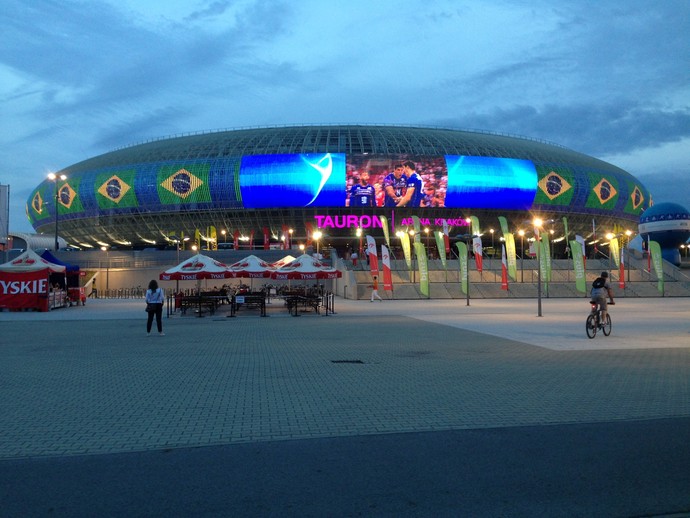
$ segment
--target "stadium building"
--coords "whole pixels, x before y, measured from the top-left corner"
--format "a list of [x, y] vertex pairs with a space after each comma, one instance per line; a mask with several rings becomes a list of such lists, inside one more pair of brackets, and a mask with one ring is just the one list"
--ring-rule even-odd
[[[616, 166], [555, 144], [537, 140], [486, 132], [420, 127], [352, 125], [318, 125], [242, 129], [202, 133], [161, 139], [118, 149], [64, 168], [35, 188], [27, 202], [27, 216], [38, 233], [54, 234], [58, 209], [59, 235], [72, 247], [165, 248], [197, 240], [202, 249], [216, 243], [222, 249], [240, 241], [243, 248], [277, 247], [287, 238], [293, 246], [308, 242], [317, 228], [324, 234], [322, 245], [342, 247], [352, 242], [358, 228], [376, 237], [383, 236], [380, 216], [386, 216], [391, 232], [411, 226], [411, 215], [419, 216], [423, 226], [440, 231], [445, 221], [451, 237], [468, 233], [466, 218], [476, 215], [483, 229], [498, 227], [498, 215], [507, 218], [511, 233], [523, 228], [535, 215], [549, 222], [558, 234], [563, 235], [562, 217], [567, 215], [570, 237], [619, 228], [636, 229], [640, 215], [650, 204], [650, 194], [636, 178]], [[368, 173], [368, 183], [360, 184], [363, 173]], [[401, 176], [396, 176], [396, 166], [404, 166]]]

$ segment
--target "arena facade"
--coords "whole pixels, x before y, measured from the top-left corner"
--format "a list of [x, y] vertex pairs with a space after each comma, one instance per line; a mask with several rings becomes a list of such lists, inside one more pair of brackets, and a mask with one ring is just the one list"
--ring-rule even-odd
[[[354, 241], [357, 228], [376, 237], [383, 236], [380, 216], [386, 216], [393, 231], [411, 226], [411, 215], [419, 216], [422, 224], [434, 232], [449, 224], [451, 237], [468, 233], [466, 218], [476, 215], [483, 229], [498, 228], [498, 215], [507, 218], [512, 233], [524, 228], [534, 216], [550, 222], [556, 233], [563, 235], [562, 216], [567, 216], [571, 240], [576, 232], [584, 236], [624, 228], [635, 230], [641, 213], [651, 204], [650, 194], [636, 178], [614, 165], [552, 143], [532, 139], [485, 132], [437, 128], [382, 125], [317, 125], [255, 128], [192, 134], [155, 140], [111, 151], [56, 171], [59, 179], [40, 182], [27, 201], [27, 216], [38, 233], [54, 234], [57, 202], [59, 233], [71, 246], [83, 249], [103, 247], [140, 248], [188, 246], [196, 240], [202, 249], [239, 243], [242, 248], [277, 247], [289, 228], [292, 246], [308, 242], [317, 228], [323, 233], [322, 246], [344, 246]], [[405, 165], [402, 179], [395, 177], [395, 166]], [[368, 184], [352, 190], [368, 172]], [[398, 190], [392, 197], [386, 194], [387, 184]]]

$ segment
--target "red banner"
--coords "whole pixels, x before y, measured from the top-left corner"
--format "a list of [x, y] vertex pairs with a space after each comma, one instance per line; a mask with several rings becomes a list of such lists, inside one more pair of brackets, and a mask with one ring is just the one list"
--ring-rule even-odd
[[263, 227], [263, 234], [264, 238], [263, 245], [264, 250], [268, 250], [270, 247], [270, 237], [269, 230], [267, 227]]
[[17, 309], [37, 309], [41, 311], [48, 311], [48, 299], [49, 281], [48, 280], [49, 274], [47, 269], [33, 272], [10, 273], [6, 272], [0, 272], [0, 308]]
[[624, 249], [623, 247], [620, 251], [620, 261], [619, 284], [619, 288], [621, 289], [625, 289], [625, 266]]
[[502, 247], [502, 273], [501, 290], [508, 290], [508, 272], [507, 268], [506, 249], [504, 244]]
[[368, 257], [371, 274], [373, 276], [379, 276], [379, 268], [378, 263], [377, 250], [375, 241], [373, 237], [369, 235], [366, 236], [367, 244], [367, 257]]
[[239, 249], [239, 240], [240, 232], [236, 230], [233, 235], [234, 239], [234, 249], [237, 250]]
[[390, 258], [390, 254], [388, 248], [384, 245], [381, 246], [382, 253], [383, 273], [384, 291], [393, 291], [391, 268]]
[[473, 249], [475, 262], [477, 271], [481, 273], [483, 270], [482, 253], [483, 255], [482, 242], [480, 237], [473, 237]]

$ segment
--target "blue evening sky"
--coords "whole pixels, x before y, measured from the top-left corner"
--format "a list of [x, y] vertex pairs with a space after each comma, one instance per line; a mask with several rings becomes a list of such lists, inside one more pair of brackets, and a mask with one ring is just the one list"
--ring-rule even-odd
[[3, 0], [0, 16], [0, 183], [11, 187], [10, 231], [32, 232], [23, 208], [30, 193], [49, 173], [115, 148], [163, 136], [203, 130], [308, 123], [386, 123], [488, 130], [548, 140], [613, 163], [635, 175], [651, 190], [656, 203], [672, 201], [690, 208], [690, 4], [688, 0], [532, 0], [528, 2], [514, 0], [209, 0]]

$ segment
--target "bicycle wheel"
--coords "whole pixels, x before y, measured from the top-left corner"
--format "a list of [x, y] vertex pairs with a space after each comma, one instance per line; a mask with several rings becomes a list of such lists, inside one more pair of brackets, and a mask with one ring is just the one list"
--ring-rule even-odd
[[587, 317], [586, 324], [586, 329], [587, 335], [591, 340], [596, 336], [597, 328], [596, 318], [595, 314], [591, 314]]
[[611, 332], [612, 328], [612, 322], [609, 314], [607, 313], [605, 321], [602, 327], [603, 334], [606, 336], [609, 336]]

